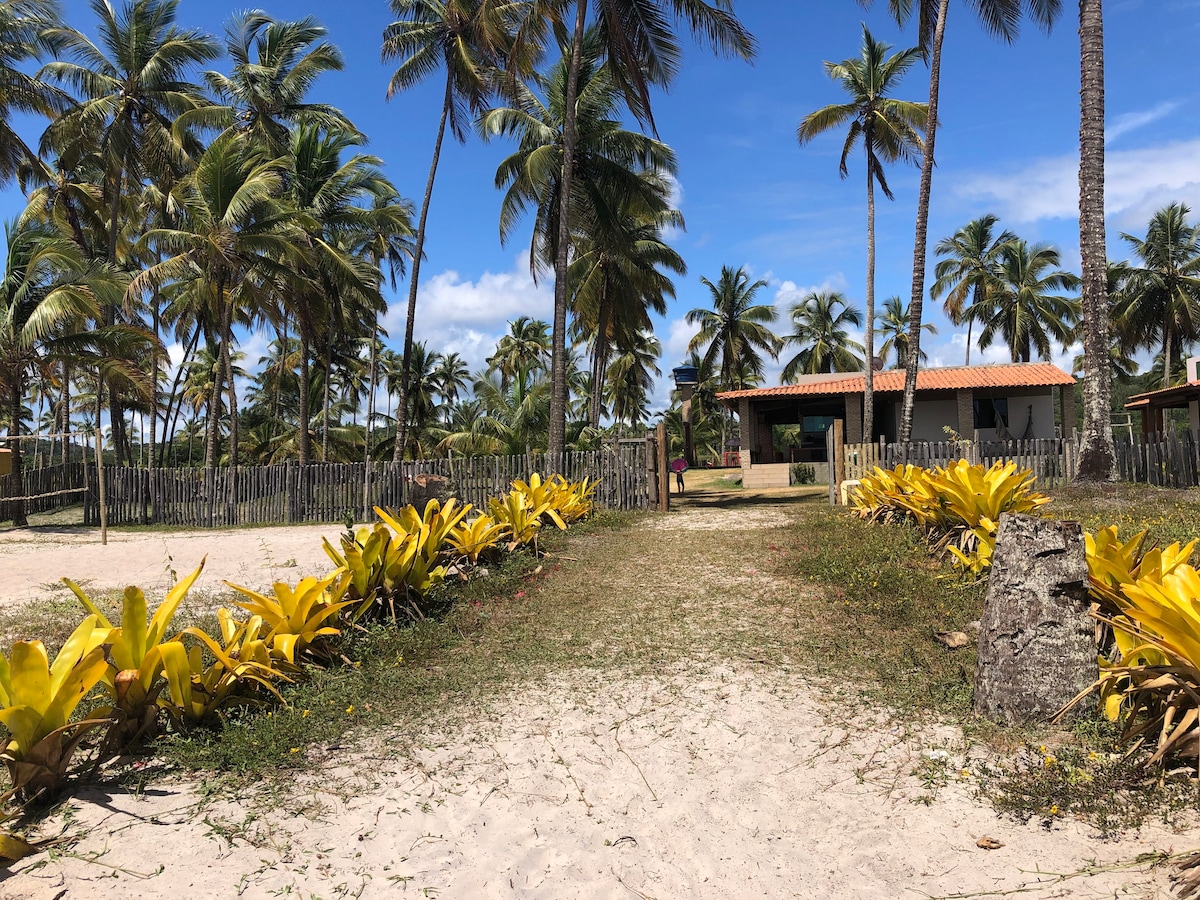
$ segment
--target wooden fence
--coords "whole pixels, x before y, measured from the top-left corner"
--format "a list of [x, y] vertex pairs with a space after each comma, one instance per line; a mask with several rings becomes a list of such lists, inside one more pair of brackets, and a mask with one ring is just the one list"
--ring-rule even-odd
[[1179, 433], [1151, 434], [1117, 436], [1115, 442], [1118, 471], [1122, 481], [1179, 488], [1200, 486], [1200, 434], [1184, 431]]
[[830, 466], [830, 503], [840, 502], [839, 487], [843, 481], [860, 479], [877, 467], [890, 468], [903, 464], [917, 465], [926, 468], [942, 467], [965, 458], [973, 464], [981, 464], [989, 467], [997, 462], [1012, 462], [1033, 472], [1041, 489], [1067, 485], [1076, 475], [1079, 449], [1078, 438], [995, 441], [950, 441], [897, 443], [845, 444], [837, 448], [831, 427], [828, 443], [829, 458], [836, 463]]
[[0, 477], [0, 522], [9, 521], [13, 518], [12, 503], [3, 498], [17, 496], [35, 498], [24, 501], [26, 514], [50, 512], [71, 506], [76, 506], [83, 502], [83, 493], [79, 489], [87, 487], [89, 476], [94, 487], [95, 469], [82, 462], [38, 468], [23, 469], [21, 493], [17, 494], [15, 477], [11, 474]]
[[[445, 476], [450, 494], [485, 509], [488, 499], [505, 493], [514, 479], [527, 479], [533, 473], [560, 473], [572, 481], [587, 477], [601, 481], [594, 497], [599, 506], [620, 509], [648, 509], [655, 504], [653, 458], [648, 442], [622, 442], [618, 449], [564, 454], [558, 466], [542, 454], [462, 459], [439, 459], [398, 463], [344, 464], [295, 465], [206, 469], [169, 469], [105, 468], [106, 505], [109, 524], [149, 523], [193, 527], [344, 521], [348, 516], [358, 521], [370, 516], [371, 507], [403, 505], [413, 494], [419, 475]], [[98, 523], [97, 497], [89, 493], [84, 523]]]

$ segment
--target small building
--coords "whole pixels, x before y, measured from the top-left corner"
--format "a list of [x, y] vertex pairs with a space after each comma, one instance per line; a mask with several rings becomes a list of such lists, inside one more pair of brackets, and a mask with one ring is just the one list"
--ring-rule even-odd
[[[912, 434], [912, 441], [947, 441], [946, 428], [974, 441], [1068, 437], [1075, 427], [1074, 378], [1049, 362], [920, 369], [918, 375]], [[802, 376], [795, 384], [719, 393], [716, 398], [726, 407], [739, 413], [743, 485], [758, 487], [787, 486], [789, 465], [799, 462], [813, 464], [819, 481], [827, 476], [826, 432], [837, 418], [845, 421], [845, 439], [848, 444], [862, 443], [864, 373], [836, 373]], [[874, 373], [875, 410], [872, 440], [895, 442], [902, 408], [905, 373], [902, 369]], [[1061, 435], [1055, 425], [1055, 391], [1057, 387], [1061, 423], [1065, 423]]]
[[1142, 434], [1160, 434], [1164, 432], [1164, 411], [1168, 409], [1189, 409], [1189, 430], [1200, 438], [1200, 357], [1192, 357], [1186, 361], [1187, 383], [1132, 396], [1124, 405], [1127, 410], [1141, 412]]

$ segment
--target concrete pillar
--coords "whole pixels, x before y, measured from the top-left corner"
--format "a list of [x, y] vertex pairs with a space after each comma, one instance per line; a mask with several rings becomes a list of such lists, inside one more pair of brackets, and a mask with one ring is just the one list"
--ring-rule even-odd
[[972, 389], [961, 389], [956, 392], [957, 410], [957, 418], [956, 431], [963, 440], [973, 440], [974, 432], [974, 395]]
[[859, 444], [863, 442], [863, 399], [861, 395], [855, 394], [846, 394], [846, 415], [845, 438], [847, 444]]
[[743, 468], [748, 468], [751, 463], [751, 449], [753, 445], [753, 421], [751, 411], [751, 404], [749, 398], [742, 398], [739, 402], [738, 414], [739, 418], [739, 436], [740, 444], [739, 449], [740, 463]]
[[1076, 419], [1074, 386], [1059, 386], [1061, 430], [1063, 438], [1070, 438], [1074, 436]]

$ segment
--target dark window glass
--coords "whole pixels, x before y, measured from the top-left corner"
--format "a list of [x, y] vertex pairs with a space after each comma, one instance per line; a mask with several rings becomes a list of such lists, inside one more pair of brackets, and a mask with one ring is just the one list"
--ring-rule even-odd
[[1008, 414], [1008, 401], [1006, 397], [996, 399], [974, 399], [974, 429], [995, 429], [1000, 422], [1007, 428], [1009, 419]]

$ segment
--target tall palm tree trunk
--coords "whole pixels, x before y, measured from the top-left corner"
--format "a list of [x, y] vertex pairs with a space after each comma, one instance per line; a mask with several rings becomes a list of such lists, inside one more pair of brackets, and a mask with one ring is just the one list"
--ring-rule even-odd
[[594, 353], [592, 393], [589, 420], [593, 428], [599, 427], [601, 415], [604, 380], [609, 349], [607, 337], [609, 322], [609, 306], [607, 296], [607, 282], [602, 289], [598, 321], [598, 328], [595, 342]]
[[[190, 359], [194, 357], [195, 352], [201, 333], [201, 327], [197, 325], [189, 342], [185, 348], [180, 364], [177, 369], [163, 418], [164, 426], [164, 438], [160, 450], [159, 466], [163, 467], [166, 463], [166, 455], [175, 435], [184, 399], [179, 394], [179, 390]], [[189, 466], [192, 461], [189, 450]]]
[[[10, 384], [10, 407], [9, 434], [16, 439], [9, 442], [12, 459], [12, 484], [13, 496], [20, 498], [24, 496], [22, 450], [20, 442], [22, 405], [24, 394], [21, 373], [17, 372]], [[22, 499], [9, 501], [13, 526], [23, 527], [28, 524], [25, 503]]]
[[865, 443], [873, 441], [874, 409], [874, 348], [875, 288], [875, 219], [874, 174], [870, 161], [873, 157], [873, 142], [869, 133], [865, 139], [867, 160], [867, 251], [866, 296], [864, 347], [865, 368], [864, 377], [863, 424], [862, 438]]
[[235, 378], [232, 362], [232, 305], [228, 305], [222, 314], [221, 363], [224, 368], [227, 381], [228, 402], [230, 421], [229, 447], [230, 467], [238, 466], [239, 447], [239, 420]]
[[329, 462], [329, 442], [330, 416], [332, 396], [331, 392], [332, 378], [332, 355], [334, 315], [331, 303], [327, 320], [324, 359], [324, 368], [325, 372], [324, 381], [322, 417], [322, 460]]
[[205, 469], [215, 469], [217, 458], [217, 447], [224, 367], [220, 362], [214, 368], [212, 386], [208, 405], [206, 426]]
[[567, 393], [566, 372], [566, 329], [568, 294], [567, 274], [570, 246], [570, 197], [574, 174], [574, 158], [577, 141], [577, 110], [578, 82], [582, 56], [587, 6], [587, 0], [576, 0], [576, 15], [572, 44], [572, 54], [567, 86], [563, 128], [563, 162], [559, 203], [558, 242], [555, 265], [555, 291], [552, 336], [550, 420], [549, 424], [548, 451], [551, 466], [557, 466], [565, 447], [565, 436]]
[[397, 416], [398, 425], [393, 457], [394, 463], [403, 460], [404, 447], [407, 439], [407, 412], [409, 396], [409, 378], [420, 271], [426, 232], [427, 219], [447, 121], [453, 101], [453, 76], [448, 67], [444, 99], [415, 240], [410, 281], [403, 351], [402, 369]]
[[919, 361], [927, 247], [928, 221], [937, 127], [942, 49], [949, 4], [949, 0], [940, 0], [930, 55], [930, 96], [928, 104], [926, 135], [922, 163], [915, 234], [913, 272], [905, 385], [898, 439], [902, 443], [908, 442], [911, 437]]
[[[1077, 479], [1081, 481], [1112, 481], [1117, 477], [1111, 420], [1111, 378], [1104, 210], [1105, 121], [1103, 20], [1102, 0], [1079, 0], [1081, 58], [1080, 183], [1080, 246], [1082, 262], [1082, 298], [1085, 368], [1083, 383], [1084, 428]], [[1068, 433], [1072, 423], [1063, 422], [1064, 434]]]
[[309, 465], [311, 452], [309, 427], [310, 405], [309, 387], [310, 375], [310, 365], [309, 356], [311, 347], [307, 328], [302, 321], [299, 327], [300, 343], [300, 383], [298, 387], [298, 402], [299, 434], [298, 449], [299, 465], [304, 466]]
[[1172, 329], [1171, 323], [1170, 310], [1168, 309], [1164, 316], [1163, 333], [1163, 364], [1164, 368], [1163, 379], [1163, 388], [1171, 387], [1171, 361], [1173, 352]]

